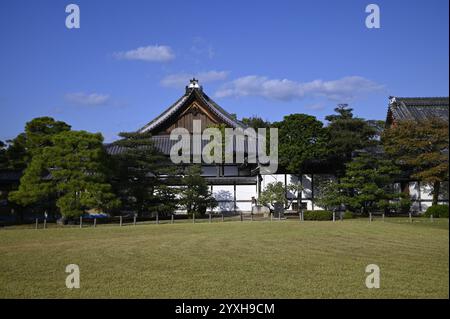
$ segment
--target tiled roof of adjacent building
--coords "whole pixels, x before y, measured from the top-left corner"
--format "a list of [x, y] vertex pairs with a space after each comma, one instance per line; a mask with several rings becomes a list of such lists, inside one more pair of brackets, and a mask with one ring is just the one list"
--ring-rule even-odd
[[387, 125], [391, 125], [393, 121], [409, 120], [418, 121], [428, 119], [432, 117], [437, 117], [448, 121], [449, 117], [449, 97], [390, 97], [390, 99], [387, 117]]

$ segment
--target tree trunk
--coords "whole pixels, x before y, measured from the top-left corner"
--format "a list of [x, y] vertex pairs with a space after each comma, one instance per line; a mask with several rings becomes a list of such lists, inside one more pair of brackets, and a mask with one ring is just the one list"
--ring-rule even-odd
[[440, 190], [440, 182], [434, 182], [433, 185], [433, 197], [432, 206], [438, 205], [438, 201]]

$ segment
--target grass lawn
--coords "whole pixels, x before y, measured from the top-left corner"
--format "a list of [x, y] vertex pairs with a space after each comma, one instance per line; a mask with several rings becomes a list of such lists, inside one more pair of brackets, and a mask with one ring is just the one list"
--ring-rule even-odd
[[[94, 228], [4, 229], [0, 230], [0, 298], [239, 298], [449, 298], [449, 234], [448, 219], [437, 220], [433, 223], [425, 219], [417, 219], [411, 224], [405, 219], [387, 219], [386, 222], [376, 221], [369, 224], [367, 220], [347, 220], [343, 222], [255, 221], [215, 223], [143, 225], [118, 227], [110, 225]], [[367, 289], [365, 285], [365, 266], [376, 263], [381, 269], [381, 289]], [[72, 263], [80, 265], [81, 289], [66, 289], [65, 266]]]

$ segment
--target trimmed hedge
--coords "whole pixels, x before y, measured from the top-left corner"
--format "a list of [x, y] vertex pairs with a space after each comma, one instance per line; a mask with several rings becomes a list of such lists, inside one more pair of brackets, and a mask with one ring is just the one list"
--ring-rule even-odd
[[436, 205], [428, 207], [428, 208], [424, 214], [425, 217], [430, 217], [432, 214], [434, 218], [448, 218], [449, 216], [449, 206], [447, 205]]
[[343, 214], [343, 219], [351, 219], [355, 218], [354, 214], [353, 213], [349, 211], [345, 211]]
[[[332, 220], [333, 213], [330, 211], [320, 210], [316, 210], [318, 211], [305, 211], [304, 214], [304, 220]], [[335, 217], [338, 218], [338, 216]]]

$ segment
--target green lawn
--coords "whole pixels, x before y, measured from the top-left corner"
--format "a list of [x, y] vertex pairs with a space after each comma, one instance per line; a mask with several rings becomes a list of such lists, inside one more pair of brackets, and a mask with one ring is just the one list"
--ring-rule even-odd
[[[376, 221], [370, 224], [365, 220], [346, 220], [342, 222], [300, 222], [296, 220], [266, 222], [262, 221], [199, 223], [123, 226], [104, 226], [95, 228], [5, 229], [0, 229], [0, 298], [111, 298], [369, 298], [449, 298], [449, 240], [448, 219], [431, 221], [419, 218], [412, 224], [405, 219], [387, 219], [386, 222]], [[69, 290], [65, 286], [65, 266], [72, 263], [79, 264], [81, 273], [81, 288]], [[378, 264], [381, 270], [381, 289], [367, 289], [365, 285], [365, 267], [369, 264]]]

